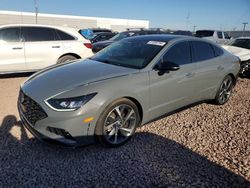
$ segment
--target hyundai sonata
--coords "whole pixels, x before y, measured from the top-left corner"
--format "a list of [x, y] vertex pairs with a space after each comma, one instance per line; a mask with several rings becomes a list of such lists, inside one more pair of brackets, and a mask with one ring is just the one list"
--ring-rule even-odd
[[236, 82], [238, 73], [240, 69], [239, 59], [215, 44], [205, 40], [191, 37], [168, 35], [152, 35], [127, 38], [111, 45], [88, 59], [52, 66], [33, 75], [21, 86], [18, 103], [18, 107], [23, 124], [33, 135], [41, 140], [50, 141], [72, 146], [76, 146], [93, 143], [97, 139], [102, 145], [113, 147], [121, 145], [128, 141], [135, 132], [136, 128], [166, 114], [197, 102], [207, 100], [212, 100], [217, 104], [222, 105], [228, 101]]

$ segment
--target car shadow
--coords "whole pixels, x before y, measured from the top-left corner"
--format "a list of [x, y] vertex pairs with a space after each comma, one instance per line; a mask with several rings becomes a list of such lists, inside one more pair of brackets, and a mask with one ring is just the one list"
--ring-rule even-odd
[[[15, 116], [9, 115], [4, 118], [0, 126], [0, 187], [19, 186], [32, 187], [36, 186], [43, 187], [118, 187], [187, 187], [249, 187], [250, 183], [244, 178], [196, 153], [182, 145], [170, 139], [154, 134], [147, 132], [137, 132], [130, 142], [118, 148], [104, 148], [97, 144], [76, 149], [69, 149], [56, 146], [52, 147], [41, 142], [34, 138], [30, 137]], [[20, 131], [20, 136], [18, 136], [12, 131]]]

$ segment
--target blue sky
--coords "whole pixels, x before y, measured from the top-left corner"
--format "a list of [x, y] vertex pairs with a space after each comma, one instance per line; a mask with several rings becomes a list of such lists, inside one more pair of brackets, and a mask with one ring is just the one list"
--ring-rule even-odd
[[[38, 0], [39, 12], [44, 13], [64, 14], [86, 16], [120, 18], [137, 19], [150, 20], [150, 27], [161, 27], [173, 29], [186, 29], [193, 30], [193, 25], [197, 26], [196, 29], [203, 29], [207, 28], [212, 29], [221, 29], [230, 30], [234, 28], [241, 31], [243, 27], [242, 22], [248, 22], [246, 29], [250, 31], [250, 0], [70, 0]], [[34, 0], [0, 0], [0, 10], [22, 11], [33, 12], [34, 10]]]

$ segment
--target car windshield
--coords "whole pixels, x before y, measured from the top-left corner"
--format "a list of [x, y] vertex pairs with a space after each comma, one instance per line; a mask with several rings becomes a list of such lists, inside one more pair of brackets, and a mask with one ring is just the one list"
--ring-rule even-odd
[[123, 40], [115, 43], [111, 45], [99, 52], [91, 58], [93, 60], [105, 63], [126, 67], [138, 69], [141, 69], [145, 67], [160, 51], [166, 44], [166, 42], [158, 41], [153, 41], [137, 39], [130, 40], [126, 39]]
[[136, 33], [132, 32], [123, 32], [121, 33], [120, 33], [109, 39], [113, 41], [118, 41], [125, 38], [132, 36]]
[[250, 51], [250, 39], [238, 39], [234, 40], [231, 44], [231, 46], [234, 46], [242, 48], [249, 49]]

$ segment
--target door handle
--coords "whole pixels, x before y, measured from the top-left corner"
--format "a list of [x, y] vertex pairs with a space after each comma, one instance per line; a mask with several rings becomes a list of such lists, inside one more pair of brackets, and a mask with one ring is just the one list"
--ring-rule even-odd
[[186, 77], [190, 78], [194, 76], [196, 74], [192, 72], [189, 73], [188, 74], [187, 72]]
[[223, 66], [219, 66], [218, 65], [217, 70], [221, 70], [219, 71], [224, 70], [224, 67]]
[[52, 48], [60, 48], [62, 46], [52, 46]]
[[16, 50], [20, 50], [24, 48], [22, 47], [14, 47], [11, 49]]

